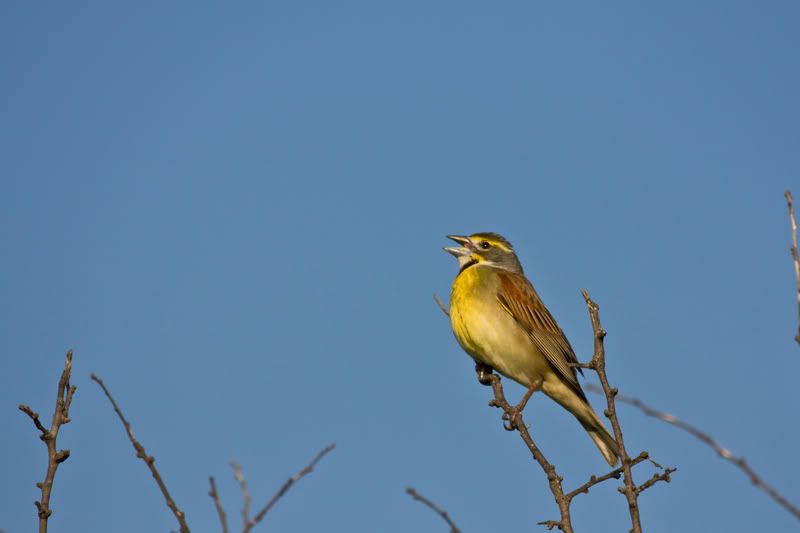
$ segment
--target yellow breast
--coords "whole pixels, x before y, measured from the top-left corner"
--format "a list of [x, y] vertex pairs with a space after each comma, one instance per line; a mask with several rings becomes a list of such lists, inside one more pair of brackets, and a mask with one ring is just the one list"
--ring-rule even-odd
[[497, 300], [499, 282], [494, 267], [475, 266], [466, 269], [455, 280], [452, 288], [450, 314], [452, 329], [457, 340], [464, 350], [474, 359], [527, 386], [534, 380], [541, 378], [549, 369], [544, 357], [524, 331], [504, 309]]
[[481, 299], [490, 296], [485, 286], [487, 281], [492, 281], [481, 275], [481, 269], [472, 266], [457, 276], [453, 284], [451, 296], [450, 315], [452, 329], [460, 345], [471, 355], [475, 358], [480, 359], [483, 351], [480, 344], [480, 338], [475, 339], [475, 323], [480, 320], [480, 315], [485, 306]]

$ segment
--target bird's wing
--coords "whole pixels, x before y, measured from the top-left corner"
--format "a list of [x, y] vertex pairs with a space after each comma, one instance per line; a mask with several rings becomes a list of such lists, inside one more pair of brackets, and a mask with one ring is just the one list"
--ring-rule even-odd
[[585, 400], [585, 396], [578, 382], [576, 368], [569, 364], [579, 362], [568, 340], [537, 294], [530, 282], [522, 275], [510, 272], [499, 272], [500, 284], [496, 299], [502, 306], [526, 332], [531, 339], [546, 357], [549, 362], [578, 395]]

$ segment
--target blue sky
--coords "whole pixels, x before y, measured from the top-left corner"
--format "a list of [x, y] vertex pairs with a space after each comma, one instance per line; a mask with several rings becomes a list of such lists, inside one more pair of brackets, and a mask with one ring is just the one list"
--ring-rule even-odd
[[[3, 96], [0, 100], [0, 233], [4, 262], [0, 291], [2, 468], [0, 527], [12, 533], [34, 530], [36, 487], [44, 472], [45, 451], [19, 402], [50, 413], [66, 348], [75, 349], [73, 418], [58, 441], [73, 454], [57, 473], [51, 531], [116, 532], [169, 531], [175, 522], [89, 372], [97, 372], [111, 388], [196, 531], [219, 531], [206, 477], [215, 474], [232, 522], [237, 525], [240, 495], [227, 463], [233, 457], [243, 465], [258, 505], [329, 441], [338, 447], [273, 510], [264, 526], [280, 531], [446, 531], [444, 523], [402, 492], [411, 485], [447, 509], [465, 532], [537, 530], [535, 522], [557, 516], [543, 475], [515, 435], [507, 434], [430, 295], [446, 297], [457, 266], [441, 249], [446, 234], [496, 230], [514, 242], [527, 273], [583, 359], [591, 353], [591, 329], [579, 291], [584, 286], [601, 305], [612, 383], [709, 431], [797, 503], [797, 376], [800, 366], [784, 189], [800, 192], [798, 10], [795, 2], [562, 3], [256, 3], [229, 5], [143, 2], [129, 5], [4, 4], [0, 18]], [[743, 475], [692, 438], [623, 406], [620, 410], [628, 448], [678, 468], [672, 484], [655, 487], [641, 497], [646, 531], [787, 531], [798, 521], [750, 485]], [[572, 488], [607, 468], [574, 419], [545, 398], [534, 398], [526, 412], [536, 439]], [[577, 531], [622, 531], [628, 526], [624, 499], [608, 484], [574, 502]], [[635, 475], [643, 481], [653, 472], [644, 464]]]

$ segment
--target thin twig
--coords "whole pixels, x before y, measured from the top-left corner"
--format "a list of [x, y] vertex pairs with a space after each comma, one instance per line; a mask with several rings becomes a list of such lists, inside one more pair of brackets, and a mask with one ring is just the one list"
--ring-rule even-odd
[[610, 419], [614, 434], [619, 450], [622, 471], [624, 476], [624, 486], [619, 489], [627, 499], [633, 533], [642, 533], [641, 521], [637, 499], [638, 495], [636, 484], [632, 477], [631, 460], [625, 447], [620, 423], [616, 413], [615, 400], [618, 390], [610, 387], [605, 368], [606, 363], [605, 358], [604, 339], [607, 333], [602, 327], [599, 316], [599, 306], [590, 297], [587, 291], [582, 289], [582, 293], [589, 312], [594, 334], [594, 353], [591, 361], [591, 365], [598, 375], [607, 401], [606, 416]]
[[69, 411], [76, 388], [70, 385], [71, 370], [73, 353], [70, 349], [66, 354], [65, 366], [58, 383], [56, 402], [52, 418], [51, 427], [48, 429], [43, 426], [39, 418], [39, 414], [26, 405], [21, 404], [17, 407], [31, 418], [36, 428], [41, 433], [40, 438], [46, 445], [48, 456], [48, 464], [44, 480], [35, 484], [41, 491], [41, 500], [34, 502], [38, 512], [40, 533], [46, 533], [48, 526], [48, 520], [52, 513], [50, 505], [54, 479], [58, 466], [71, 455], [68, 449], [57, 450], [57, 437], [61, 426], [70, 422]]
[[460, 531], [455, 524], [446, 511], [438, 506], [430, 500], [420, 494], [413, 488], [410, 487], [406, 489], [406, 493], [412, 497], [415, 500], [420, 502], [428, 507], [441, 517], [450, 527], [450, 533], [460, 533]]
[[20, 404], [17, 408], [26, 414], [32, 419], [35, 426], [41, 433], [40, 439], [44, 440], [47, 437], [48, 431], [41, 423], [39, 418], [39, 414], [35, 412], [28, 406], [24, 404]]
[[125, 417], [103, 381], [96, 375], [93, 372], [90, 377], [94, 381], [100, 386], [112, 405], [116, 413], [121, 421], [136, 452], [136, 456], [144, 461], [150, 471], [165, 499], [166, 504], [173, 513], [178, 521], [181, 533], [189, 533], [190, 530], [186, 522], [184, 512], [180, 510], [175, 502], [172, 498], [160, 474], [155, 466], [155, 457], [147, 455], [144, 446], [133, 436], [131, 425]]
[[227, 516], [217, 490], [215, 479], [213, 476], [209, 476], [210, 489], [208, 494], [211, 497], [217, 511], [221, 525], [222, 531], [224, 533], [228, 533], [228, 529]]
[[[305, 476], [312, 472], [321, 459], [336, 447], [336, 443], [332, 443], [321, 450], [306, 467], [289, 478], [255, 516], [252, 520], [247, 518], [243, 525], [243, 533], [247, 533], [263, 520], [263, 519], [274, 506], [285, 494], [291, 486]], [[249, 493], [243, 475], [241, 479], [237, 476], [243, 491], [243, 496], [249, 499]], [[241, 471], [237, 464], [233, 471]], [[243, 517], [246, 511], [243, 508]], [[232, 462], [232, 466], [236, 463]]]
[[[619, 479], [623, 472], [623, 467], [619, 467], [601, 476], [591, 476], [589, 480], [566, 495], [566, 498], [570, 501], [580, 494], [586, 494], [591, 487], [610, 479]], [[648, 459], [649, 457], [647, 452], [641, 452], [639, 456], [631, 460], [631, 466], [634, 466]]]
[[795, 338], [796, 342], [800, 344], [800, 259], [798, 256], [797, 231], [797, 226], [793, 209], [793, 200], [791, 192], [787, 190], [785, 193], [789, 214], [792, 236], [792, 244], [790, 249], [793, 261], [796, 279], [798, 308], [798, 332]]
[[242, 494], [243, 503], [241, 512], [242, 518], [242, 523], [246, 525], [251, 523], [250, 516], [251, 495], [245, 478], [241, 467], [235, 460], [231, 460], [229, 463], [234, 472], [234, 476], [238, 483], [239, 483]]
[[449, 317], [450, 313], [446, 306], [444, 304], [436, 294], [434, 294], [433, 297], [440, 310], [447, 316]]
[[663, 481], [669, 483], [671, 480], [671, 474], [677, 470], [676, 468], [666, 468], [663, 472], [654, 474], [650, 479], [640, 485], [636, 488], [637, 494], [638, 494], [649, 488], [658, 482]]
[[[744, 472], [753, 484], [764, 492], [798, 519], [800, 519], [800, 508], [791, 502], [774, 488], [763, 480], [749, 465], [744, 457], [738, 457], [708, 434], [694, 426], [671, 414], [656, 409], [646, 404], [637, 398], [618, 394], [617, 400], [637, 408], [646, 415], [670, 424], [687, 432], [713, 449], [716, 454], [728, 461]], [[589, 383], [586, 387], [589, 391], [600, 394], [602, 390], [597, 386]]]

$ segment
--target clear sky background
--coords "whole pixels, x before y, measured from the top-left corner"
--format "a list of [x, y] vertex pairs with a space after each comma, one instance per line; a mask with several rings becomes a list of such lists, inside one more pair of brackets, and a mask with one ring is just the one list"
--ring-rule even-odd
[[[457, 263], [441, 250], [447, 234], [497, 230], [514, 242], [527, 273], [584, 360], [591, 354], [591, 328], [579, 290], [584, 286], [601, 305], [612, 384], [708, 430], [795, 502], [799, 502], [797, 316], [784, 189], [800, 190], [800, 71], [797, 2], [567, 3], [399, 2], [242, 3], [223, 7], [191, 2], [5, 4], [0, 10], [0, 130], [1, 358], [0, 373], [0, 528], [16, 533], [35, 530], [35, 484], [45, 473], [45, 450], [19, 402], [50, 415], [66, 348], [75, 350], [73, 422], [63, 429], [58, 443], [73, 452], [56, 476], [51, 531], [86, 533], [168, 531], [177, 525], [90, 373], [105, 378], [196, 531], [220, 531], [206, 481], [213, 474], [237, 531], [241, 498], [227, 463], [233, 457], [243, 465], [258, 506], [329, 441], [339, 446], [280, 502], [260, 528], [276, 531], [447, 531], [444, 522], [402, 492], [411, 485], [446, 508], [465, 532], [538, 531], [535, 521], [558, 517], [543, 474], [515, 434], [506, 433], [431, 295], [447, 297]], [[673, 428], [622, 405], [620, 413], [630, 452], [649, 451], [662, 465], [678, 467], [672, 484], [653, 487], [640, 500], [646, 531], [789, 531], [800, 524], [708, 448]], [[526, 413], [535, 437], [572, 488], [608, 467], [573, 418], [544, 397], [535, 397]], [[611, 482], [574, 502], [577, 531], [626, 531], [626, 504]], [[654, 470], [642, 464], [635, 478], [645, 480]], [[521, 387], [508, 385], [509, 396], [519, 398]]]

